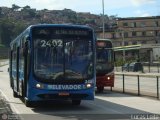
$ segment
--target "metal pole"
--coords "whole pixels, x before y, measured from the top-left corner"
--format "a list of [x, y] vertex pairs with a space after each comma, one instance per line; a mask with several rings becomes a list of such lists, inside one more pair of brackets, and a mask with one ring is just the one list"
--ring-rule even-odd
[[138, 97], [140, 94], [140, 86], [139, 75], [137, 76], [138, 78]]
[[112, 87], [110, 89], [112, 92]]
[[[122, 46], [125, 46], [124, 41], [124, 31], [122, 29]], [[123, 65], [125, 62], [125, 50], [123, 48]]]
[[102, 17], [103, 29], [103, 40], [105, 37], [105, 30], [104, 17], [104, 0], [102, 0], [102, 9], [103, 13]]
[[157, 75], [157, 99], [159, 99], [159, 77]]
[[158, 69], [158, 74], [159, 72], [159, 62], [157, 65]]
[[150, 72], [150, 60], [149, 62], [149, 74]]
[[125, 91], [125, 87], [124, 89], [125, 86], [124, 79], [124, 75], [123, 73], [123, 94]]

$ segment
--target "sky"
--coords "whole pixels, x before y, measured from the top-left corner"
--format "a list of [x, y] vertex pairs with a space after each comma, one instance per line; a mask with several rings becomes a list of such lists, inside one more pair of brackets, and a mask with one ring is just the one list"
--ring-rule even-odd
[[[3, 6], [12, 7], [12, 4], [15, 4], [21, 7], [28, 5], [32, 8], [36, 8], [38, 10], [46, 9], [51, 10], [63, 10], [64, 8], [71, 9], [74, 11], [79, 12], [89, 12], [92, 14], [102, 14], [103, 7], [102, 6], [102, 0], [0, 0], [0, 4], [1, 8]], [[160, 15], [160, 0], [104, 0], [104, 13], [110, 16], [112, 15], [116, 15], [118, 17], [139, 17], [156, 16]]]

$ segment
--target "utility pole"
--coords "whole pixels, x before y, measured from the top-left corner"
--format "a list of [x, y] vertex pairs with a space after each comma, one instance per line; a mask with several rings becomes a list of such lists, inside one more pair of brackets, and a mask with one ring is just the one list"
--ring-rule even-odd
[[[122, 46], [124, 47], [125, 46], [124, 39], [124, 31], [123, 30], [121, 31], [122, 37]], [[123, 47], [123, 62], [125, 62], [125, 51]]]
[[104, 17], [104, 0], [102, 0], [102, 9], [103, 13], [102, 17], [103, 29], [103, 40], [105, 37], [105, 30]]

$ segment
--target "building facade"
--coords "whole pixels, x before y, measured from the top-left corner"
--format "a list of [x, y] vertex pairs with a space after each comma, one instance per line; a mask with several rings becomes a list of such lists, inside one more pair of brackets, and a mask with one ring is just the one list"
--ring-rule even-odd
[[[112, 27], [109, 29], [105, 29], [104, 38], [106, 38], [111, 39], [114, 47], [128, 46], [131, 45], [140, 45], [140, 44], [145, 46], [150, 45], [160, 44], [160, 16], [155, 16], [153, 17], [142, 17], [124, 18], [120, 18], [116, 19], [116, 26]], [[159, 53], [154, 56], [153, 52], [154, 53], [158, 53], [154, 51], [153, 48], [149, 47], [147, 48], [139, 50], [141, 51], [133, 50], [127, 51], [123, 51], [123, 55], [122, 52], [122, 51], [117, 54], [122, 57], [123, 57], [123, 61], [126, 61], [127, 57], [128, 58], [132, 59], [137, 58], [135, 59], [140, 58], [137, 56], [141, 56], [141, 57], [143, 60], [144, 61], [151, 61], [160, 59]], [[102, 30], [98, 30], [100, 31], [97, 31], [97, 37], [99, 38], [103, 38], [103, 34]], [[159, 47], [158, 50], [160, 49]], [[137, 53], [138, 51], [139, 53]], [[137, 54], [141, 54], [139, 55]], [[118, 58], [120, 58], [119, 56]]]
[[[116, 22], [117, 22], [117, 26], [110, 29], [106, 29], [105, 32], [105, 38], [111, 39], [115, 47], [120, 46], [134, 45], [141, 44], [153, 44], [160, 43], [160, 16], [155, 16], [153, 17], [146, 17], [122, 18], [118, 18]], [[97, 31], [97, 37], [102, 38], [103, 36], [103, 35], [102, 31]]]

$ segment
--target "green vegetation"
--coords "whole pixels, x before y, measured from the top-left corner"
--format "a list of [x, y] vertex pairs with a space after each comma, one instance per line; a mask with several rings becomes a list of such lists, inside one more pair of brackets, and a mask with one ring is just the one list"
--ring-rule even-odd
[[0, 44], [0, 48], [5, 47], [3, 44]]
[[126, 63], [138, 62], [136, 61], [138, 60], [134, 58], [136, 57], [126, 57], [124, 62], [123, 60], [123, 57], [121, 56], [122, 57], [118, 56], [116, 59], [115, 64], [117, 66], [122, 66]]
[[10, 41], [14, 39], [17, 34], [18, 36], [18, 32], [19, 33], [24, 29], [24, 25], [23, 25], [18, 21], [12, 20], [14, 19], [5, 18], [1, 18], [0, 21], [0, 38], [1, 44], [4, 44], [2, 45], [8, 47], [10, 42]]

